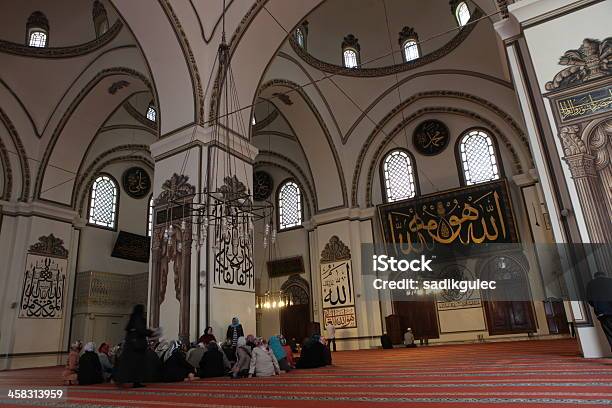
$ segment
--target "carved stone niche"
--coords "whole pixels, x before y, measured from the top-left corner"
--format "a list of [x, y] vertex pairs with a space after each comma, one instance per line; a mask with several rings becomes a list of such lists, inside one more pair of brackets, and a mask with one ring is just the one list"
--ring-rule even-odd
[[[609, 56], [612, 52], [612, 36], [601, 41], [585, 38], [579, 48], [567, 51], [560, 57], [559, 64], [569, 66], [559, 72], [544, 86], [549, 92], [544, 95], [550, 101], [563, 151], [563, 160], [567, 163], [576, 188], [591, 242], [596, 243], [612, 243], [612, 172], [610, 157], [612, 150], [612, 60]], [[604, 254], [597, 259], [600, 266], [609, 265], [612, 260], [611, 254]]]
[[196, 188], [188, 182], [189, 176], [176, 174], [163, 183], [161, 194], [154, 200], [151, 261], [151, 298], [150, 325], [158, 328], [160, 317], [160, 307], [166, 298], [166, 288], [171, 261], [173, 266], [172, 273], [174, 281], [175, 297], [180, 302], [179, 319], [179, 340], [189, 342], [190, 300], [191, 254], [193, 231], [192, 220], [188, 217], [183, 220], [184, 207], [192, 202], [195, 196]]

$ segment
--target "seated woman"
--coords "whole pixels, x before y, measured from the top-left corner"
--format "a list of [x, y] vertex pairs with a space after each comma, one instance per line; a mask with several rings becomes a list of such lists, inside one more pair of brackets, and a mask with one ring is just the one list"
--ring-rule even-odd
[[411, 330], [411, 328], [407, 328], [405, 333], [404, 336], [404, 345], [408, 348], [412, 348], [416, 347], [416, 344], [414, 342], [414, 336]]
[[279, 375], [280, 373], [280, 368], [277, 360], [273, 352], [269, 350], [267, 342], [262, 338], [258, 343], [257, 347], [252, 350], [249, 373], [249, 377], [263, 377]]
[[199, 368], [199, 364], [203, 356], [206, 351], [206, 346], [203, 342], [199, 342], [196, 346], [188, 350], [186, 356], [187, 360], [196, 370]]
[[110, 350], [110, 346], [106, 343], [102, 343], [98, 349], [98, 356], [102, 369], [103, 378], [106, 383], [111, 380], [113, 370], [113, 366], [111, 362]]
[[169, 346], [164, 354], [162, 366], [162, 381], [165, 382], [191, 381], [195, 378], [194, 369], [188, 362], [179, 342], [177, 340], [170, 342]]
[[282, 346], [280, 340], [278, 336], [272, 336], [269, 340], [269, 348], [274, 354], [278, 362], [279, 366], [281, 370], [287, 372], [291, 370], [291, 367], [288, 362], [286, 352]]
[[232, 378], [238, 378], [247, 377], [249, 372], [251, 357], [252, 350], [250, 346], [248, 346], [245, 338], [246, 337], [242, 336], [238, 338], [237, 343], [236, 358], [237, 360], [232, 369]]
[[293, 351], [291, 347], [287, 342], [283, 335], [279, 335], [279, 339], [284, 350], [285, 350], [287, 361], [289, 365], [291, 368], [295, 368], [295, 361], [293, 357]]
[[163, 367], [162, 360], [154, 350], [150, 348], [148, 348], [145, 353], [145, 367], [144, 382], [149, 383], [161, 382], [163, 374]]
[[102, 367], [93, 342], [88, 342], [84, 348], [84, 353], [79, 357], [78, 374], [78, 383], [81, 385], [87, 385], [103, 383], [104, 381], [102, 371]]
[[79, 354], [82, 348], [82, 343], [77, 340], [70, 346], [70, 351], [65, 369], [62, 374], [64, 385], [73, 385], [78, 384], [78, 374]]
[[217, 341], [213, 333], [212, 327], [208, 326], [205, 330], [203, 335], [198, 339], [198, 343], [203, 343], [205, 347], [210, 341]]
[[225, 375], [226, 371], [223, 352], [219, 348], [216, 342], [212, 341], [207, 344], [207, 350], [200, 361], [198, 373], [200, 378], [207, 378], [220, 377]]
[[314, 336], [311, 338], [306, 338], [303, 343], [300, 358], [297, 363], [296, 368], [314, 368], [326, 366], [326, 358], [325, 347], [319, 340], [318, 336]]

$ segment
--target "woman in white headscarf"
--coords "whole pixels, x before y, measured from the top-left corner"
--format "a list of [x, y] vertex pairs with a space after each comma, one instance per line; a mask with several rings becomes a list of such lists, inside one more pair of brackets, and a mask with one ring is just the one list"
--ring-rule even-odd
[[247, 377], [249, 372], [251, 357], [252, 350], [250, 346], [248, 346], [245, 338], [246, 337], [242, 336], [237, 339], [236, 360], [237, 360], [232, 369], [232, 378]]
[[96, 348], [94, 342], [90, 342], [85, 345], [83, 354], [79, 357], [78, 381], [80, 385], [88, 385], [101, 383], [104, 381], [102, 371], [102, 367], [98, 356], [96, 352]]
[[163, 367], [163, 381], [167, 382], [190, 381], [195, 379], [195, 370], [193, 366], [187, 362], [186, 357], [181, 344], [177, 341], [171, 341], [163, 353], [162, 361]]
[[249, 377], [255, 376], [260, 377], [274, 376], [280, 374], [280, 368], [277, 360], [273, 352], [268, 349], [268, 345], [265, 339], [260, 339], [257, 346], [252, 350], [249, 373]]

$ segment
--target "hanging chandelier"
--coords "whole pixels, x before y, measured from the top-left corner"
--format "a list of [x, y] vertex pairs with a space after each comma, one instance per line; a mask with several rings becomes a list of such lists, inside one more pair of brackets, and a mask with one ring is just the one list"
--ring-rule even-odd
[[256, 309], [280, 309], [289, 306], [293, 306], [293, 301], [291, 295], [280, 290], [275, 292], [268, 291], [263, 295], [258, 295], [256, 298]]
[[[236, 254], [237, 247], [250, 248], [251, 255], [254, 241], [254, 222], [263, 220], [266, 226], [264, 233], [264, 247], [268, 244], [274, 207], [272, 202], [267, 200], [254, 203], [251, 189], [244, 184], [252, 179], [252, 173], [247, 167], [247, 162], [240, 157], [249, 157], [249, 145], [244, 136], [248, 135], [248, 129], [243, 120], [231, 64], [230, 48], [226, 42], [225, 27], [225, 13], [223, 13], [223, 27], [215, 65], [219, 69], [220, 84], [216, 87], [218, 91], [218, 107], [215, 117], [211, 119], [212, 129], [212, 146], [217, 147], [209, 150], [209, 162], [208, 187], [201, 192], [194, 194], [192, 200], [179, 199], [171, 203], [170, 211], [181, 213], [175, 218], [182, 218], [181, 230], [185, 231], [189, 223], [193, 224], [192, 233], [198, 249], [209, 241], [214, 251], [226, 246], [233, 247]], [[169, 225], [164, 234], [165, 241], [172, 240], [174, 233], [173, 226]], [[225, 11], [225, 0], [222, 5]], [[238, 175], [243, 176], [242, 182]]]

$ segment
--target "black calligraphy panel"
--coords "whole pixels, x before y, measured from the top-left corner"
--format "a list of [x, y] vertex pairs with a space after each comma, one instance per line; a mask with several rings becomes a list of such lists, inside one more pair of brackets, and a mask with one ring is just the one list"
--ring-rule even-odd
[[502, 180], [416, 198], [379, 206], [378, 209], [386, 245], [393, 245], [402, 255], [434, 253], [438, 256], [467, 256], [475, 251], [486, 250], [492, 243], [518, 243], [518, 237], [511, 207], [506, 181]]
[[449, 142], [450, 134], [448, 127], [441, 121], [433, 119], [434, 120], [427, 120], [419, 124], [416, 128], [413, 135], [413, 144], [418, 152], [424, 155], [431, 156], [439, 154], [445, 149]]
[[148, 195], [151, 188], [151, 179], [147, 172], [142, 167], [132, 167], [123, 172], [122, 180], [123, 188], [128, 195], [133, 198], [139, 199]]
[[57, 319], [63, 317], [64, 303], [64, 294], [66, 275], [67, 259], [50, 257], [41, 255], [32, 254], [28, 254], [26, 260], [26, 270], [22, 292], [19, 314], [19, 318], [53, 318]]
[[571, 122], [575, 120], [581, 120], [596, 115], [612, 111], [612, 84], [604, 87], [596, 89], [576, 95], [563, 98], [556, 101], [558, 111], [561, 123]]

